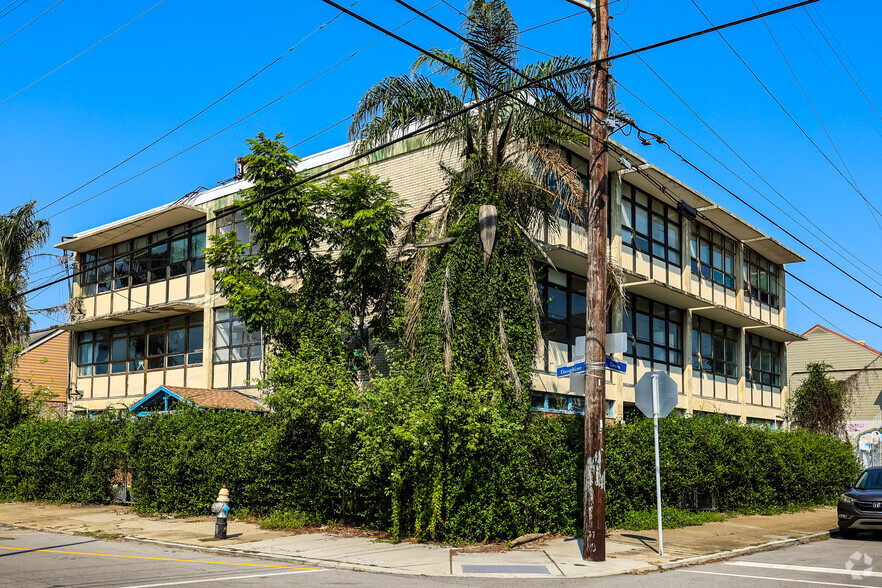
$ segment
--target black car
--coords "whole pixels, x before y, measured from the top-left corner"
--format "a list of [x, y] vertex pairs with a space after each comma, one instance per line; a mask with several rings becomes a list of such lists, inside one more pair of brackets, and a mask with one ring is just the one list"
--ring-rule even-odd
[[882, 531], [882, 467], [872, 467], [866, 469], [858, 476], [851, 489], [840, 496], [837, 509], [839, 529], [843, 536], [851, 537], [861, 530], [867, 530]]

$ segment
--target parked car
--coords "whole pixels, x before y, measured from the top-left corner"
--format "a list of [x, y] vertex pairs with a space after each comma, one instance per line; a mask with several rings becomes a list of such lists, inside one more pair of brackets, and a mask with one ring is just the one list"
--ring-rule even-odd
[[851, 489], [841, 495], [837, 507], [839, 529], [844, 537], [853, 537], [859, 530], [869, 530], [882, 531], [882, 466], [865, 469], [856, 479]]

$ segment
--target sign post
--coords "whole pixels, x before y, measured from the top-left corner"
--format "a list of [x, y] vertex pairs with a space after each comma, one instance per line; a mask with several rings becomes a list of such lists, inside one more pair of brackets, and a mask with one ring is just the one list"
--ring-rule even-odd
[[664, 555], [663, 548], [663, 536], [662, 505], [660, 479], [660, 461], [658, 419], [668, 416], [677, 403], [678, 390], [676, 384], [666, 372], [654, 371], [644, 375], [637, 384], [635, 391], [635, 403], [646, 416], [653, 418], [654, 432], [655, 466], [657, 505], [657, 519], [659, 539], [659, 555]]

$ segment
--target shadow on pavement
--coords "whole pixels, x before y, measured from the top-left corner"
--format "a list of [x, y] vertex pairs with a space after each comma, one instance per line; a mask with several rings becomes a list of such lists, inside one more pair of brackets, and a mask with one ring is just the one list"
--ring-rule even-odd
[[[14, 548], [14, 551], [10, 551], [6, 553], [0, 553], [0, 558], [10, 556], [23, 554], [42, 551], [82, 545], [99, 541], [96, 539], [89, 539], [87, 540], [79, 541], [71, 543], [51, 546], [37, 547], [29, 549], [25, 548]], [[0, 539], [2, 539], [2, 535], [0, 535]], [[0, 547], [0, 551], [4, 548]]]

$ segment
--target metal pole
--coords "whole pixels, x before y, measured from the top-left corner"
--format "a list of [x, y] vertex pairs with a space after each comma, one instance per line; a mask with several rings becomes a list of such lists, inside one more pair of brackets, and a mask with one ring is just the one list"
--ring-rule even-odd
[[[607, 130], [604, 124], [604, 114], [608, 108], [609, 63], [605, 62], [593, 67], [590, 94], [592, 109], [590, 114], [589, 179], [587, 192], [583, 197], [582, 212], [588, 235], [586, 278], [587, 282], [586, 311], [586, 341], [585, 364], [603, 365], [605, 357], [607, 268], [607, 234], [609, 186], [607, 160]], [[598, 562], [605, 562], [605, 456], [604, 423], [606, 409], [605, 377], [585, 377], [583, 508], [583, 559]], [[607, 2], [596, 2], [593, 17], [592, 60], [603, 59], [608, 56], [610, 35]]]
[[657, 518], [659, 542], [659, 555], [664, 555], [663, 550], [662, 502], [660, 480], [660, 466], [659, 433], [658, 423], [659, 415], [659, 393], [658, 376], [654, 373], [651, 378], [652, 386], [653, 418], [654, 430], [655, 468], [657, 499]]

